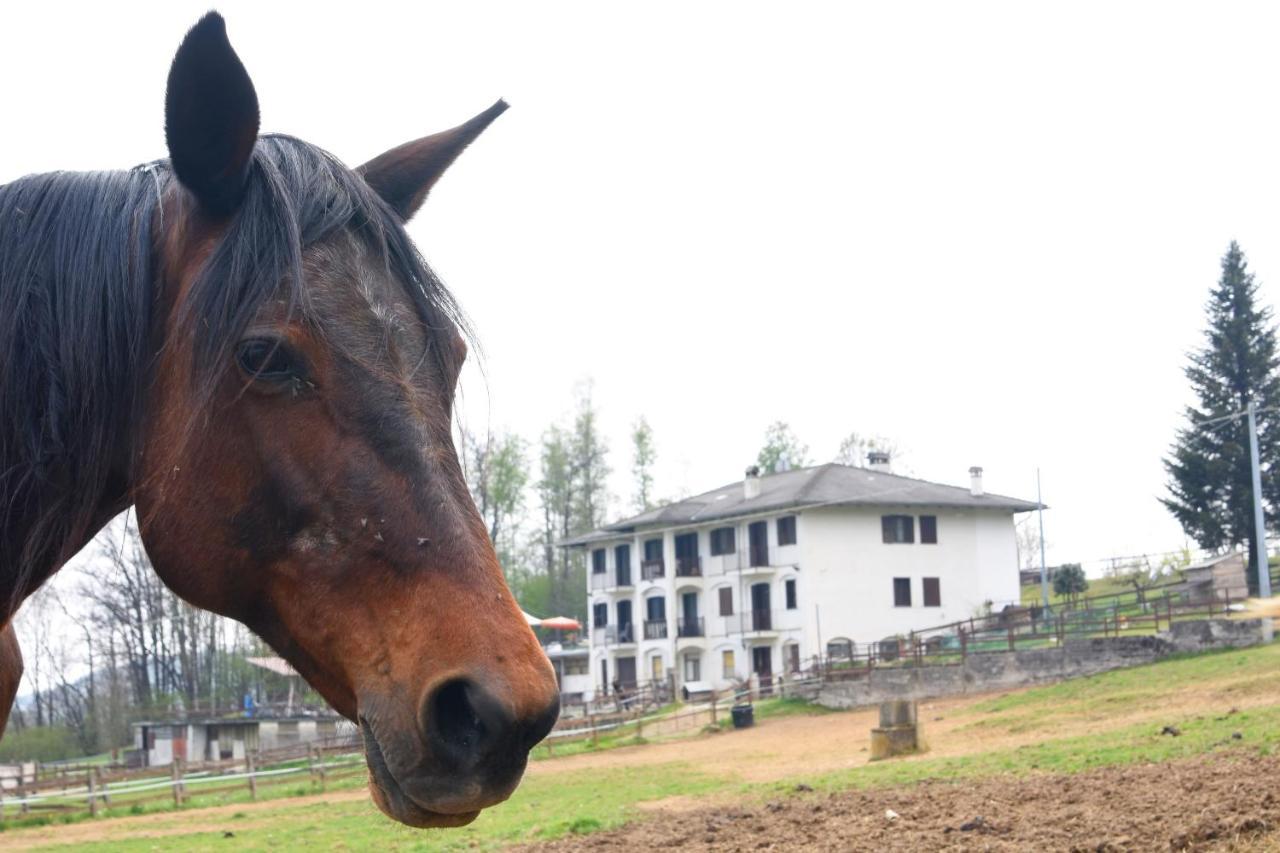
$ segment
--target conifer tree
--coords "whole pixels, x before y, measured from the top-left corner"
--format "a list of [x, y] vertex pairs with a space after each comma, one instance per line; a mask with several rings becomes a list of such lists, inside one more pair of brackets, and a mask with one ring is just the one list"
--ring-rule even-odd
[[1208, 324], [1204, 346], [1192, 354], [1185, 370], [1197, 400], [1186, 409], [1187, 426], [1181, 429], [1164, 463], [1169, 476], [1169, 496], [1161, 500], [1200, 547], [1216, 552], [1228, 548], [1244, 548], [1249, 556], [1249, 583], [1252, 591], [1257, 592], [1257, 576], [1252, 485], [1247, 419], [1226, 417], [1243, 412], [1252, 398], [1258, 408], [1258, 441], [1262, 473], [1264, 508], [1268, 528], [1274, 524], [1280, 503], [1280, 484], [1276, 476], [1280, 455], [1280, 397], [1276, 335], [1270, 308], [1256, 304], [1258, 287], [1239, 246], [1233, 240], [1221, 262], [1221, 277], [1206, 306]]

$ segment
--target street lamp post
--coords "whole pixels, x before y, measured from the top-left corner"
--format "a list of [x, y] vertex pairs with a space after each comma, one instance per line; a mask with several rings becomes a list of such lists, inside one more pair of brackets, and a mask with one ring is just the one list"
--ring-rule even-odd
[[1256, 405], [1251, 399], [1247, 408], [1247, 412], [1255, 524], [1255, 543], [1258, 572], [1258, 589], [1260, 598], [1269, 598], [1271, 594], [1269, 563], [1266, 542], [1266, 534], [1261, 483], [1260, 460], [1257, 439], [1256, 416]]

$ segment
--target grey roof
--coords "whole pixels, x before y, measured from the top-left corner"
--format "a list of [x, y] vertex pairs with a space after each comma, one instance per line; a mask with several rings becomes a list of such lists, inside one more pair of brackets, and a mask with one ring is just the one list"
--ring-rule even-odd
[[958, 487], [833, 463], [760, 476], [760, 495], [746, 499], [742, 480], [702, 494], [669, 504], [605, 526], [595, 531], [562, 541], [561, 546], [578, 546], [612, 538], [640, 529], [689, 525], [787, 509], [799, 509], [823, 506], [943, 507], [998, 510], [1013, 513], [1030, 511], [1038, 508], [1038, 503], [995, 494], [972, 495], [968, 487]]

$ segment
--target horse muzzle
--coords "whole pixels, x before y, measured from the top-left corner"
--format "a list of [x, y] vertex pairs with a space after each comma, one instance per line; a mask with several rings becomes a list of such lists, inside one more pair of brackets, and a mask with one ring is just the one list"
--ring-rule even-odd
[[360, 713], [359, 722], [364, 741], [373, 798], [385, 814], [405, 824], [418, 827], [448, 827], [469, 824], [481, 810], [506, 800], [517, 787], [526, 765], [529, 750], [547, 735], [560, 713], [558, 692], [531, 712], [518, 715], [472, 679], [452, 677], [432, 689], [425, 698], [416, 726], [393, 726], [394, 715], [379, 715], [386, 703], [360, 703], [370, 710]]

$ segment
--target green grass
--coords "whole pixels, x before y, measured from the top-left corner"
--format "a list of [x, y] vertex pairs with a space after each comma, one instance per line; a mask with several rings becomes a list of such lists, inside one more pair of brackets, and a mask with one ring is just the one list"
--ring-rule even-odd
[[[678, 795], [697, 796], [736, 785], [729, 780], [703, 775], [684, 765], [664, 765], [651, 768], [632, 768], [530, 777], [504, 806], [485, 811], [471, 826], [452, 830], [414, 830], [391, 823], [366, 801], [314, 804], [225, 819], [218, 830], [164, 838], [144, 838], [80, 845], [78, 849], [136, 851], [173, 847], [185, 850], [227, 849], [224, 831], [234, 832], [236, 850], [272, 850], [286, 848], [416, 851], [492, 849], [511, 843], [543, 839], [616, 827], [634, 814], [633, 803]], [[147, 829], [160, 832], [172, 824], [150, 824]]]
[[[673, 796], [702, 797], [713, 794], [749, 799], [783, 796], [801, 782], [825, 791], [915, 783], [927, 779], [960, 780], [997, 774], [1074, 773], [1102, 766], [1184, 758], [1211, 753], [1272, 753], [1280, 747], [1280, 703], [1230, 710], [1247, 697], [1280, 695], [1280, 644], [1251, 649], [1202, 654], [983, 699], [947, 712], [961, 725], [951, 736], [1019, 734], [1042, 738], [1023, 746], [1003, 746], [972, 755], [939, 757], [925, 755], [902, 761], [884, 761], [833, 772], [805, 774], [774, 783], [749, 785], [727, 775], [711, 775], [683, 763], [532, 774], [507, 804], [484, 812], [473, 825], [459, 830], [417, 831], [390, 823], [367, 800], [300, 805], [281, 801], [279, 807], [216, 818], [217, 830], [99, 843], [89, 849], [134, 851], [168, 847], [202, 850], [229, 847], [251, 850], [304, 847], [347, 849], [428, 850], [494, 849], [509, 844], [608, 829], [639, 815], [638, 804]], [[769, 699], [754, 704], [761, 725], [796, 714], [827, 713], [797, 700]], [[148, 832], [179, 828], [193, 817], [180, 812], [147, 825]], [[1054, 736], [1063, 724], [1089, 721], [1092, 735]], [[1134, 710], [1168, 709], [1145, 722], [1133, 723]], [[1161, 735], [1163, 725], [1177, 726], [1181, 736]], [[725, 749], [734, 749], [732, 735], [714, 735], [725, 738]], [[234, 843], [224, 839], [223, 831], [234, 832]]]

